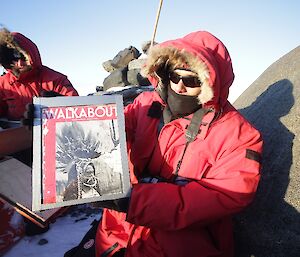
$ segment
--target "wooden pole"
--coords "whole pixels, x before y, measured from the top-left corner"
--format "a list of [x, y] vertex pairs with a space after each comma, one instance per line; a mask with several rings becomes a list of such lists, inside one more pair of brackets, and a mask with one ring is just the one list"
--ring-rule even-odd
[[156, 34], [158, 22], [160, 15], [161, 8], [163, 3], [163, 0], [160, 0], [159, 5], [159, 6], [156, 17], [154, 28], [153, 34], [151, 42], [151, 46], [149, 47], [152, 47], [153, 46]]

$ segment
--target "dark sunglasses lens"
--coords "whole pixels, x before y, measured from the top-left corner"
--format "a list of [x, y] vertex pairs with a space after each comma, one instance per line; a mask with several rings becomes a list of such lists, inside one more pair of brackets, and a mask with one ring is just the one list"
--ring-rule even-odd
[[188, 87], [200, 87], [201, 84], [198, 78], [197, 77], [193, 77], [192, 76], [188, 77], [182, 77], [182, 80], [185, 86]]
[[170, 79], [172, 82], [177, 84], [177, 82], [178, 84], [181, 78], [178, 74], [171, 72], [170, 75]]
[[198, 77], [192, 76], [181, 76], [176, 73], [172, 72], [169, 75], [170, 80], [174, 83], [178, 84], [181, 79], [182, 79], [183, 83], [186, 87], [199, 87], [201, 86], [201, 82], [199, 81]]

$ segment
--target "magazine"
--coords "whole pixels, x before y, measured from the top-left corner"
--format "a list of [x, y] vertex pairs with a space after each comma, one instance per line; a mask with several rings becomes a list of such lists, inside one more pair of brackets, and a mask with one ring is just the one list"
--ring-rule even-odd
[[116, 199], [125, 197], [128, 193], [130, 186], [125, 134], [125, 127], [122, 96], [118, 95], [106, 96], [80, 96], [68, 97], [34, 98], [35, 115], [33, 131], [33, 210], [41, 210], [84, 203]]

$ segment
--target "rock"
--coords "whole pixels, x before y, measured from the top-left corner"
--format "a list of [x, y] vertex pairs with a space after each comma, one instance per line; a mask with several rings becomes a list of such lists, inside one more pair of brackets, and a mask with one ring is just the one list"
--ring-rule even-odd
[[131, 60], [136, 59], [141, 55], [139, 51], [139, 50], [132, 46], [126, 48], [118, 53], [113, 59], [111, 62], [111, 66], [117, 69], [126, 67]]
[[300, 178], [299, 174], [300, 168], [300, 65], [300, 46], [299, 46], [275, 62], [235, 101], [234, 105], [262, 134], [264, 141], [264, 147], [261, 172], [262, 176], [254, 202], [246, 211], [238, 215], [235, 220], [236, 257], [244, 257], [252, 256], [259, 257], [274, 257], [284, 256], [293, 257], [300, 256]]
[[128, 65], [128, 70], [136, 69], [140, 69], [142, 68], [146, 61], [146, 59], [145, 58], [141, 58], [139, 59], [135, 59], [129, 62]]
[[104, 90], [103, 87], [104, 86], [96, 86], [96, 92], [99, 92]]
[[[103, 90], [106, 91], [111, 88], [114, 87], [123, 87], [129, 85], [143, 86], [147, 86], [151, 84], [150, 83], [148, 79], [144, 77], [140, 74], [140, 69], [137, 69], [127, 70], [127, 67], [124, 68], [115, 70], [109, 76], [104, 79], [103, 84]], [[101, 91], [99, 86], [97, 90]]]
[[112, 88], [108, 91], [98, 92], [94, 93], [94, 95], [113, 95], [118, 94], [123, 96], [123, 98], [124, 106], [128, 105], [128, 104], [133, 102], [133, 101], [137, 96], [143, 92], [148, 91], [153, 91], [155, 87], [151, 86], [128, 86], [124, 88]]
[[104, 79], [103, 84], [103, 90], [105, 90], [105, 91], [112, 87], [123, 87], [129, 84], [127, 81], [127, 68], [122, 68], [124, 69], [118, 69], [112, 72], [109, 76]]
[[102, 65], [105, 70], [110, 73], [114, 71], [115, 69], [116, 71], [116, 68], [112, 66], [112, 60], [109, 60], [104, 62], [103, 61]]
[[127, 75], [127, 80], [130, 86], [131, 85], [147, 86], [151, 84], [149, 80], [141, 75], [140, 73], [140, 69], [130, 69], [132, 70], [128, 70]]
[[43, 238], [38, 241], [38, 245], [44, 245], [48, 243], [48, 240]]

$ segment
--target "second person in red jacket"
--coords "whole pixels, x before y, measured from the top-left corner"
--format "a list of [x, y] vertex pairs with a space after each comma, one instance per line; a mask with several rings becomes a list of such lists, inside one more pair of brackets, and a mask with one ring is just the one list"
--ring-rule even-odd
[[32, 97], [47, 96], [54, 96], [58, 95], [69, 96], [75, 96], [79, 95], [66, 76], [43, 65], [41, 59], [39, 51], [36, 45], [29, 39], [20, 33], [14, 32], [10, 32], [5, 29], [0, 29], [0, 63], [8, 73], [0, 77], [0, 116], [12, 120], [18, 120], [22, 118], [27, 104], [32, 102]]
[[[66, 76], [43, 65], [38, 48], [32, 41], [20, 33], [14, 32], [10, 32], [4, 28], [0, 30], [0, 64], [6, 69], [6, 74], [0, 77], [0, 117], [12, 121], [19, 121], [23, 116], [27, 104], [32, 103], [32, 98], [42, 96], [77, 96], [78, 94]], [[3, 243], [0, 247], [0, 254], [10, 247], [24, 232], [24, 227], [21, 217], [17, 219], [18, 215], [13, 208], [0, 200], [0, 218], [1, 222], [0, 229], [0, 238]], [[0, 149], [0, 153], [5, 154], [11, 154], [25, 148], [27, 143], [30, 148], [31, 137], [30, 133], [21, 127], [8, 131], [4, 132], [5, 137], [10, 135], [11, 138], [5, 138], [8, 144], [1, 143], [1, 147], [6, 149]], [[30, 149], [17, 154], [16, 157], [30, 165], [31, 159]], [[43, 232], [43, 230], [39, 230], [27, 220], [27, 234]], [[24, 136], [29, 138], [19, 138]]]

